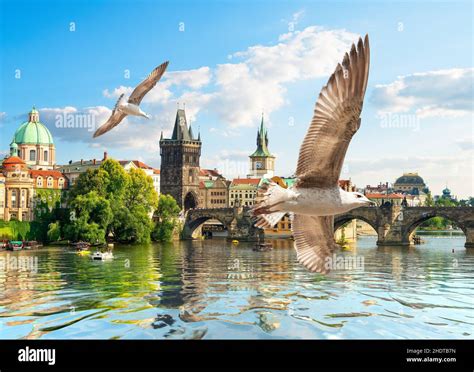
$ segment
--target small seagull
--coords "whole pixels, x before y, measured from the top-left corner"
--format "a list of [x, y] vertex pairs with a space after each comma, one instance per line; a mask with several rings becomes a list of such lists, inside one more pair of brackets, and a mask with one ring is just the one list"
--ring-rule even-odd
[[264, 185], [260, 188], [253, 212], [257, 219], [255, 225], [260, 228], [271, 228], [287, 213], [293, 216], [292, 229], [298, 261], [306, 268], [313, 272], [328, 273], [330, 269], [326, 259], [332, 256], [337, 247], [334, 238], [334, 215], [346, 212], [355, 208], [375, 204], [359, 192], [347, 192], [341, 189], [338, 183], [345, 155], [351, 139], [360, 127], [360, 116], [368, 79], [370, 54], [368, 37], [366, 34], [364, 43], [360, 37], [356, 48], [353, 43], [350, 53], [346, 53], [342, 63], [337, 65], [336, 69], [320, 92], [315, 108], [313, 118], [300, 149], [296, 173], [297, 181], [292, 188], [286, 189], [274, 182]]
[[153, 88], [163, 75], [169, 63], [168, 60], [154, 69], [134, 90], [127, 101], [123, 101], [124, 94], [121, 94], [108, 120], [96, 130], [93, 136], [95, 138], [109, 131], [119, 124], [127, 115], [140, 116], [148, 118], [151, 117], [141, 110], [139, 106], [144, 96]]

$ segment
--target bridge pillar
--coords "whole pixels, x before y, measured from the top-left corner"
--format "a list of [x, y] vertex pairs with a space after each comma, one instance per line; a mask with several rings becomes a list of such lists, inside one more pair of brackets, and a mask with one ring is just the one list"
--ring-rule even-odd
[[388, 208], [381, 208], [384, 223], [380, 227], [378, 233], [378, 238], [377, 245], [384, 246], [384, 245], [391, 246], [406, 246], [410, 244], [409, 239], [405, 236], [403, 223], [404, 219], [404, 213], [403, 209], [398, 206], [392, 206]]
[[474, 248], [474, 227], [467, 227], [465, 230], [466, 239], [465, 246], [467, 248]]

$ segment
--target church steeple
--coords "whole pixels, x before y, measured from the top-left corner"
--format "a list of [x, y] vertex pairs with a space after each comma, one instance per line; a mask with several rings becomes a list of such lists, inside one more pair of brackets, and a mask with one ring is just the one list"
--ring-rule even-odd
[[274, 162], [275, 158], [270, 152], [268, 148], [268, 133], [265, 127], [263, 114], [262, 112], [262, 116], [259, 128], [257, 132], [257, 141], [256, 139], [257, 149], [250, 156], [251, 163], [250, 176], [255, 177], [265, 177], [269, 178], [273, 177], [274, 169]]
[[257, 139], [256, 141], [257, 147], [256, 151], [249, 157], [270, 157], [272, 156], [268, 149], [268, 134], [266, 129], [264, 125], [264, 117], [262, 112], [262, 116], [260, 126], [257, 132]]
[[185, 111], [184, 109], [180, 109], [178, 108], [171, 140], [175, 140], [182, 141], [180, 140], [189, 141], [197, 141], [194, 137], [193, 132], [190, 124], [188, 128], [188, 126]]

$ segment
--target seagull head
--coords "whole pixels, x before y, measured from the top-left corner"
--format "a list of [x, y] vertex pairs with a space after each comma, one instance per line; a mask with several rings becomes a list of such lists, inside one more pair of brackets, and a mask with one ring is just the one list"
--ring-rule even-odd
[[353, 204], [354, 204], [359, 207], [360, 206], [367, 206], [376, 205], [376, 203], [370, 200], [364, 195], [358, 192], [353, 192], [349, 193], [351, 194]]

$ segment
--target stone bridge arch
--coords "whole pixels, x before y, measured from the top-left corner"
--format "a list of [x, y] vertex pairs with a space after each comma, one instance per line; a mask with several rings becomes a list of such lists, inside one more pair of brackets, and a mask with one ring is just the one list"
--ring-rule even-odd
[[222, 223], [228, 232], [228, 239], [235, 239], [245, 241], [255, 241], [261, 233], [260, 229], [259, 229], [254, 226], [254, 222], [251, 216], [251, 212], [249, 207], [235, 207], [233, 208], [216, 208], [202, 209], [198, 208], [189, 210], [186, 214], [182, 235], [182, 239], [192, 239], [192, 235], [195, 230], [207, 220], [214, 219]]
[[191, 209], [187, 213], [183, 229], [182, 238], [185, 239], [192, 239], [192, 235], [196, 229], [200, 226], [205, 222], [213, 219], [219, 221], [228, 231], [232, 221], [229, 217], [226, 212], [219, 209]]
[[465, 247], [474, 247], [474, 208], [470, 207], [409, 207], [402, 210], [403, 215], [401, 233], [401, 240], [403, 245], [407, 245], [411, 244], [412, 239], [411, 239], [417, 227], [426, 221], [434, 217], [442, 217], [452, 221], [461, 229], [466, 237]]
[[377, 234], [378, 238], [378, 242], [383, 241], [385, 233], [383, 223], [383, 215], [380, 208], [372, 207], [362, 207], [350, 211], [346, 213], [335, 216], [334, 221], [334, 232], [339, 228], [346, 223], [355, 219], [364, 221], [370, 225], [374, 229]]

